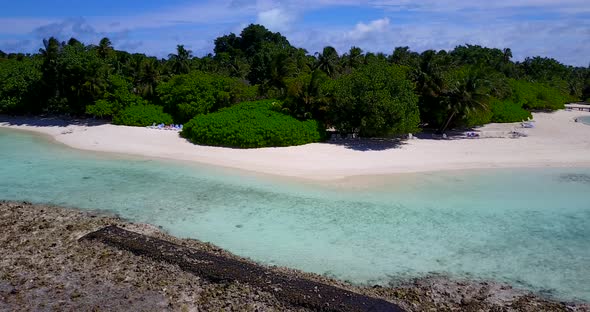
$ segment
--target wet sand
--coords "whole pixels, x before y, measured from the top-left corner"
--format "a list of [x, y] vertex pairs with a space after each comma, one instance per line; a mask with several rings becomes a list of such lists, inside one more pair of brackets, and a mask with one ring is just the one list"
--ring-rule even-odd
[[131, 223], [100, 211], [92, 212], [26, 203], [0, 202], [0, 305], [0, 311], [45, 311], [60, 310], [83, 311], [119, 311], [123, 310], [144, 311], [306, 311], [310, 309], [286, 302], [263, 286], [243, 281], [216, 279], [207, 274], [192, 273], [175, 264], [143, 256], [96, 241], [78, 240], [83, 236], [110, 225], [170, 242], [174, 244], [227, 260], [219, 263], [245, 263], [244, 268], [255, 268], [295, 279], [301, 279], [336, 287], [348, 291], [393, 303], [408, 311], [590, 311], [590, 305], [555, 302], [498, 283], [479, 281], [457, 281], [438, 276], [410, 281], [395, 287], [359, 287], [325, 277], [286, 268], [261, 266], [246, 259], [237, 257], [215, 246], [195, 240], [175, 238], [150, 225]]

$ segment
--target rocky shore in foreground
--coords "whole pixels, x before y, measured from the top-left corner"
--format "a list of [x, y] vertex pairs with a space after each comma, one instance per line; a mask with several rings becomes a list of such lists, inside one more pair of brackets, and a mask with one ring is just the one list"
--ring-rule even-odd
[[25, 203], [0, 202], [0, 311], [119, 311], [123, 310], [150, 311], [307, 311], [308, 309], [285, 302], [266, 288], [242, 281], [220, 281], [188, 272], [173, 264], [142, 256], [95, 241], [79, 240], [83, 236], [110, 225], [163, 240], [210, 255], [256, 266], [273, 274], [320, 283], [392, 303], [408, 311], [590, 311], [590, 305], [553, 302], [507, 286], [489, 282], [455, 281], [440, 277], [434, 277], [412, 281], [400, 287], [358, 287], [322, 276], [280, 267], [265, 267], [235, 256], [215, 246], [195, 240], [175, 238], [150, 225], [131, 223], [108, 214]]

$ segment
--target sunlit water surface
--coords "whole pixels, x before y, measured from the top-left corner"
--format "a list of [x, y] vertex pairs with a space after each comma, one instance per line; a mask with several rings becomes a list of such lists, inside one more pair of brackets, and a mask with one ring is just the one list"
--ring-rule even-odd
[[289, 181], [203, 166], [77, 151], [52, 142], [37, 135], [0, 129], [0, 199], [28, 201], [89, 209], [108, 210], [133, 221], [159, 225], [174, 235], [209, 241], [237, 254], [268, 264], [287, 266], [363, 284], [385, 284], [432, 273], [440, 273], [459, 278], [486, 279], [502, 282], [564, 300], [590, 301], [590, 168], [484, 170], [423, 174], [406, 174], [382, 180], [371, 187], [315, 184]]

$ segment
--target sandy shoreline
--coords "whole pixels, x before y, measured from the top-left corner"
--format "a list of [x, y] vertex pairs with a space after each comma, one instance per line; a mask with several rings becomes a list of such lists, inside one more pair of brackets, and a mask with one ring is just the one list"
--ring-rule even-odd
[[[492, 168], [539, 167], [590, 167], [590, 126], [574, 121], [575, 117], [590, 116], [590, 112], [563, 110], [551, 113], [534, 113], [535, 128], [525, 129], [518, 124], [490, 124], [477, 129], [482, 138], [470, 139], [460, 135], [444, 140], [433, 139], [424, 135], [414, 139], [395, 142], [347, 140], [290, 147], [253, 149], [249, 150], [194, 145], [179, 136], [177, 132], [136, 127], [119, 126], [86, 120], [78, 121], [67, 121], [50, 118], [32, 118], [0, 116], [0, 127], [31, 131], [48, 135], [57, 141], [73, 148], [91, 151], [104, 152], [186, 161], [256, 172], [266, 174], [315, 180], [334, 180], [356, 176], [387, 175], [403, 173]], [[513, 130], [527, 136], [514, 139], [506, 137]]]

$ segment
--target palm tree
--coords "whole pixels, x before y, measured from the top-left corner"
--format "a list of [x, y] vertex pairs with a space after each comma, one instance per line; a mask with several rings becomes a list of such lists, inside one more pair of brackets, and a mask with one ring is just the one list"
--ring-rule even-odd
[[269, 70], [270, 72], [268, 84], [273, 87], [275, 87], [280, 90], [284, 89], [285, 85], [284, 79], [293, 76], [293, 74], [296, 70], [296, 63], [294, 59], [290, 57], [286, 52], [280, 52], [271, 56], [271, 61]]
[[136, 83], [137, 90], [140, 95], [147, 98], [152, 98], [155, 94], [155, 89], [157, 85], [161, 79], [161, 75], [157, 58], [145, 58], [140, 61], [139, 67], [139, 71]]
[[347, 69], [349, 72], [359, 67], [363, 62], [363, 52], [361, 48], [353, 46], [354, 47], [351, 47], [348, 53], [343, 56], [344, 61], [344, 65]]
[[99, 56], [104, 59], [111, 55], [111, 54], [114, 50], [112, 46], [112, 43], [109, 38], [106, 37], [101, 39], [97, 48]]
[[299, 75], [299, 74], [311, 72], [314, 65], [315, 60], [314, 56], [308, 54], [307, 50], [300, 48], [294, 51], [291, 55], [295, 60], [296, 64], [295, 75]]
[[183, 45], [177, 45], [177, 54], [169, 54], [169, 60], [172, 65], [172, 70], [174, 74], [185, 74], [190, 72], [190, 61], [192, 57], [192, 50], [186, 50]]
[[424, 97], [429, 98], [438, 97], [442, 91], [444, 83], [443, 74], [447, 72], [452, 65], [449, 58], [439, 54], [432, 50], [428, 50], [423, 52], [419, 66], [413, 74], [414, 74], [417, 84], [417, 91]]
[[73, 46], [82, 45], [82, 42], [81, 42], [75, 38], [73, 37], [69, 39], [67, 43], [68, 46]]
[[306, 88], [303, 98], [303, 102], [307, 111], [305, 112], [309, 114], [309, 116], [303, 116], [309, 118], [314, 118], [323, 121], [327, 110], [326, 95], [322, 93], [321, 87], [322, 83], [328, 79], [325, 73], [316, 70], [312, 72], [310, 81]]
[[141, 63], [146, 56], [145, 55], [136, 53], [137, 54], [132, 54], [125, 57], [124, 70], [123, 69], [124, 75], [126, 75], [132, 77], [135, 82], [139, 79], [141, 68]]
[[469, 68], [467, 69], [463, 68], [455, 71], [455, 77], [450, 78], [450, 82], [442, 93], [441, 98], [442, 103], [447, 105], [449, 116], [447, 120], [439, 130], [440, 133], [444, 133], [454, 118], [458, 116], [463, 116], [468, 113], [480, 109], [487, 109], [487, 104], [490, 97], [490, 82], [487, 78], [483, 70]]
[[503, 59], [505, 63], [509, 63], [511, 60], [513, 56], [512, 52], [510, 48], [506, 48], [502, 50], [503, 55]]
[[219, 70], [219, 64], [218, 62], [213, 55], [214, 54], [209, 53], [201, 58], [195, 57], [197, 58], [193, 58], [194, 66], [197, 70], [208, 72], [213, 72], [217, 73]]
[[324, 48], [322, 53], [318, 55], [318, 59], [317, 68], [324, 71], [326, 74], [332, 78], [336, 76], [339, 59], [338, 53], [337, 53], [336, 49], [330, 46]]
[[289, 79], [287, 79], [287, 99], [282, 107], [288, 110], [289, 114], [301, 119], [308, 119], [313, 118], [320, 121], [324, 121], [327, 108], [327, 98], [325, 93], [322, 89], [322, 84], [330, 78], [321, 70], [317, 69], [310, 73], [305, 73]]
[[49, 39], [44, 39], [43, 42], [44, 48], [39, 49], [40, 54], [42, 55], [44, 59], [53, 59], [57, 58], [57, 56], [62, 46], [58, 40], [54, 37], [50, 37]]
[[[221, 68], [224, 69], [225, 74], [234, 77], [245, 79], [246, 76], [250, 68], [246, 58], [242, 56], [237, 55], [233, 55], [227, 52], [219, 52], [214, 57], [216, 62], [221, 65]], [[202, 64], [201, 60], [194, 59], [196, 62], [195, 67], [200, 68]]]
[[49, 99], [53, 99], [58, 97], [60, 93], [60, 83], [58, 67], [58, 58], [63, 46], [55, 37], [51, 37], [48, 39], [44, 39], [43, 42], [44, 48], [38, 49], [43, 59], [42, 71], [43, 79], [44, 91]]
[[409, 67], [414, 68], [419, 66], [420, 57], [417, 52], [412, 52], [409, 47], [405, 46], [406, 47], [396, 47], [393, 52], [389, 57], [389, 61], [392, 63]]

